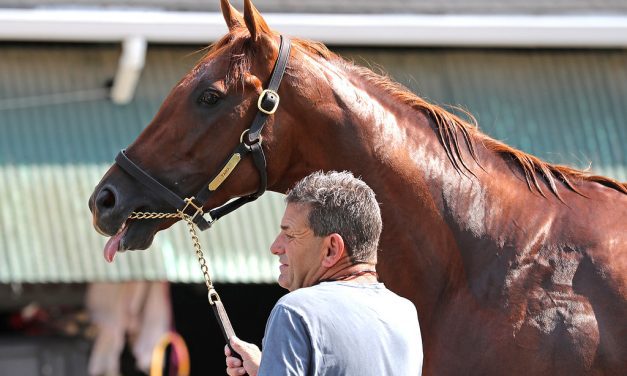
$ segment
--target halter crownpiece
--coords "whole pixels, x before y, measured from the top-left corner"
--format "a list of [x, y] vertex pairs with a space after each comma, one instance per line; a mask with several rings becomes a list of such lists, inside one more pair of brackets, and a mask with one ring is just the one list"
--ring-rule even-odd
[[[265, 156], [263, 152], [261, 133], [268, 117], [276, 112], [279, 104], [280, 98], [277, 92], [288, 62], [291, 46], [290, 39], [281, 34], [279, 52], [267, 89], [262, 91], [257, 102], [258, 111], [249, 129], [243, 132], [240, 138], [240, 142], [221, 166], [217, 173], [201, 189], [195, 196], [182, 198], [159, 182], [127, 157], [125, 150], [120, 151], [114, 161], [124, 170], [145, 186], [165, 200], [179, 212], [191, 217], [192, 221], [202, 230], [208, 229], [215, 221], [245, 204], [254, 201], [264, 193], [267, 187], [267, 176]], [[219, 207], [212, 209], [205, 213], [203, 209], [209, 198], [228, 177], [243, 158], [249, 153], [252, 154], [254, 164], [260, 175], [260, 185], [256, 193], [246, 196], [240, 197]], [[209, 220], [205, 219], [205, 214], [209, 214]]]

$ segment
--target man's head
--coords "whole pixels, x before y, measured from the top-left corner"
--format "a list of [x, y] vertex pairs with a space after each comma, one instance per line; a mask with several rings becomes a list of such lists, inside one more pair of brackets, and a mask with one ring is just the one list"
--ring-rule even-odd
[[335, 233], [339, 234], [343, 238], [349, 258], [354, 263], [376, 263], [377, 251], [382, 224], [380, 209], [373, 190], [361, 180], [355, 177], [349, 171], [339, 172], [332, 171], [327, 173], [316, 172], [300, 180], [287, 194], [286, 202], [296, 204], [307, 204], [311, 209], [308, 216], [308, 222], [315, 235], [322, 237]]
[[343, 267], [361, 263], [376, 264], [378, 243], [382, 227], [380, 210], [373, 191], [365, 183], [348, 172], [316, 172], [298, 182], [286, 197], [287, 207], [281, 223], [281, 231], [271, 248], [272, 252], [278, 256], [281, 263], [280, 285], [292, 291], [297, 288], [310, 285], [316, 282], [325, 271], [334, 267]]

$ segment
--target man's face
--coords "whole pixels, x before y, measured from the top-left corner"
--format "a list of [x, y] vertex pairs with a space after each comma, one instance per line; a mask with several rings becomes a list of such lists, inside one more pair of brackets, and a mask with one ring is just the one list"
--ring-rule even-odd
[[291, 204], [287, 206], [280, 224], [281, 230], [270, 249], [273, 254], [279, 256], [280, 268], [279, 285], [284, 288], [293, 291], [299, 288], [311, 286], [318, 280], [322, 268], [321, 263], [325, 253], [324, 246], [324, 238], [315, 236], [308, 223], [308, 218], [310, 207], [306, 204]]

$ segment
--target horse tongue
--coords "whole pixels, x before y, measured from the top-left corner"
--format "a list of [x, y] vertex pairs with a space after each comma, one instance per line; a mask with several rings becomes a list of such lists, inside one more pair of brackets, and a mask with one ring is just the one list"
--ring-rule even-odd
[[105, 260], [109, 263], [113, 262], [116, 253], [119, 249], [121, 239], [125, 233], [125, 229], [122, 231], [120, 231], [109, 239], [106, 244], [104, 250], [104, 256]]

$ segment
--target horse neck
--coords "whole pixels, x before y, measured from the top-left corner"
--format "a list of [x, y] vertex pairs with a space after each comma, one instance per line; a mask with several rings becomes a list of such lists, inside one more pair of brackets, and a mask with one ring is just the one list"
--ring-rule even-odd
[[[433, 121], [427, 114], [395, 99], [387, 92], [346, 74], [331, 72], [326, 75], [327, 84], [332, 88], [337, 108], [326, 112], [310, 124], [304, 125], [310, 130], [318, 130], [320, 134], [311, 134], [311, 145], [306, 145], [303, 150], [320, 150], [319, 154], [303, 153], [305, 165], [312, 169], [345, 169], [364, 179], [375, 191], [382, 206], [384, 230], [379, 268], [383, 279], [392, 289], [414, 301], [420, 310], [422, 322], [429, 322], [438, 315], [438, 310], [450, 294], [460, 294], [467, 290], [467, 254], [479, 246], [485, 246], [485, 238], [495, 238], [485, 223], [492, 223], [497, 215], [488, 199], [496, 188], [485, 181], [497, 176], [510, 182], [509, 188], [525, 191], [527, 187], [510, 173], [505, 175], [505, 162], [494, 153], [482, 148], [478, 151], [484, 170], [474, 163], [468, 163], [476, 176], [461, 172], [451, 162], [438, 138]], [[473, 161], [465, 148], [460, 151], [469, 160]], [[413, 268], [399, 268], [398, 265], [413, 265]], [[393, 279], [386, 280], [385, 275], [395, 275]], [[325, 124], [320, 124], [320, 119], [325, 119]]]
[[[434, 177], [424, 173], [424, 162], [438, 165], [442, 173], [456, 174], [445, 161], [446, 156], [439, 146], [437, 138], [429, 124], [429, 119], [408, 106], [397, 103], [384, 94], [352, 80], [344, 71], [327, 71], [318, 84], [312, 87], [331, 88], [332, 93], [322, 93], [323, 98], [333, 98], [335, 102], [307, 120], [301, 118], [299, 128], [306, 130], [307, 136], [299, 137], [297, 155], [290, 163], [290, 169], [284, 176], [297, 177], [318, 169], [348, 170], [361, 177], [375, 190], [381, 205], [384, 227], [381, 244], [382, 251], [378, 266], [383, 280], [394, 291], [412, 299], [420, 309], [422, 321], [428, 321], [429, 316], [433, 315], [444, 292], [461, 283], [460, 258], [448, 224], [443, 220], [442, 207], [436, 191], [444, 185], [444, 181], [434, 182]], [[303, 102], [315, 102], [315, 98], [304, 95]], [[415, 268], [398, 268], [399, 264], [415, 265]], [[399, 283], [410, 279], [416, 283]], [[396, 278], [385, 278], [394, 274]]]

